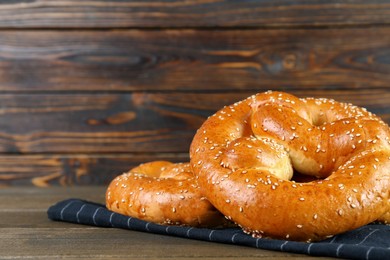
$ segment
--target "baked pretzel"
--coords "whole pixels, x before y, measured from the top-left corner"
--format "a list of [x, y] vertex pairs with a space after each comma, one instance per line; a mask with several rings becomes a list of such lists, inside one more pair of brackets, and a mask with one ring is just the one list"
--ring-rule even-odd
[[106, 204], [107, 208], [115, 212], [147, 221], [168, 225], [213, 226], [222, 225], [227, 222], [223, 215], [214, 208], [201, 194], [199, 188], [196, 184], [193, 174], [190, 169], [189, 163], [175, 164], [165, 161], [157, 161], [143, 164], [115, 178], [110, 184], [106, 193]]
[[[268, 237], [292, 240], [307, 241], [318, 240], [362, 226], [383, 217], [382, 222], [389, 218], [390, 204], [390, 154], [389, 127], [376, 116], [364, 109], [349, 104], [339, 103], [332, 100], [311, 98], [301, 99], [285, 93], [272, 91], [258, 94], [226, 107], [207, 119], [197, 132], [190, 147], [191, 166], [203, 193], [211, 203], [227, 217], [241, 226], [244, 231], [256, 237]], [[291, 181], [292, 169], [319, 179], [303, 183]]]

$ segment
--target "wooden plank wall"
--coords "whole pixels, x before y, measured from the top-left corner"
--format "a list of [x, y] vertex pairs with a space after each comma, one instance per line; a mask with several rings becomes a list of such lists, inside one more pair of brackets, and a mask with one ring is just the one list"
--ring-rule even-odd
[[366, 107], [390, 122], [390, 0], [363, 1], [295, 0], [230, 1], [200, 0], [101, 1], [55, 0], [5, 0], [0, 3], [0, 186], [33, 185], [105, 185], [116, 175], [142, 162], [158, 159], [177, 161], [188, 160], [188, 149], [195, 131], [207, 117], [224, 105], [230, 104], [252, 94], [270, 89], [287, 91], [300, 96], [328, 97]]

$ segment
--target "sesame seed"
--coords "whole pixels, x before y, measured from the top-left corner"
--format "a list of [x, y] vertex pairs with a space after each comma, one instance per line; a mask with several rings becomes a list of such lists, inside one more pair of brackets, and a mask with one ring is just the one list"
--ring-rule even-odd
[[299, 199], [300, 201], [304, 201], [306, 199], [304, 197], [300, 197]]
[[357, 207], [355, 203], [354, 205], [353, 202], [350, 206], [352, 207], [350, 208], [356, 208]]
[[316, 215], [315, 213], [313, 216], [313, 220], [314, 218], [316, 220], [318, 217], [317, 213]]
[[174, 206], [172, 209], [173, 214], [174, 213], [176, 212], [176, 208]]
[[304, 226], [299, 224], [298, 223], [297, 228], [301, 228], [300, 229]]
[[242, 212], [243, 212], [243, 208], [241, 207], [239, 207], [239, 211]]

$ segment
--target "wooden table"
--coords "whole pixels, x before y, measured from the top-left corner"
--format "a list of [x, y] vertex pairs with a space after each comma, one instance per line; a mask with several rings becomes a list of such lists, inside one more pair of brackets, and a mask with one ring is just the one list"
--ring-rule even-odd
[[240, 246], [229, 245], [199, 241], [139, 232], [110, 228], [102, 228], [52, 221], [47, 218], [46, 212], [47, 208], [58, 201], [69, 198], [80, 198], [103, 203], [105, 187], [92, 187], [69, 187], [38, 188], [22, 187], [0, 189], [1, 200], [0, 205], [0, 259], [7, 259], [56, 259], [60, 258], [71, 259], [91, 258], [96, 259], [159, 259], [163, 258], [174, 259], [216, 259], [223, 258], [244, 259], [261, 258], [268, 259], [281, 258], [298, 259], [309, 256], [262, 250]]

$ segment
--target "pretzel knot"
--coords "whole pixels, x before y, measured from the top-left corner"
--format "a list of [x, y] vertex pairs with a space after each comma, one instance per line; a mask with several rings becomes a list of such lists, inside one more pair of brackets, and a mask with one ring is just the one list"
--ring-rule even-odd
[[[202, 192], [211, 203], [228, 218], [240, 225], [244, 231], [256, 237], [267, 236], [275, 238], [306, 241], [318, 240], [359, 227], [381, 218], [385, 220], [389, 218], [390, 204], [390, 128], [376, 116], [362, 108], [326, 99], [307, 98], [303, 99], [281, 92], [264, 92], [224, 108], [206, 120], [193, 139], [190, 150], [191, 166]], [[299, 183], [291, 180], [294, 171], [315, 177], [312, 181]]]
[[223, 215], [212, 206], [204, 197], [201, 193], [198, 186], [195, 181], [189, 163], [178, 163], [176, 164], [165, 161], [155, 161], [140, 165], [117, 177], [110, 184], [106, 193], [106, 204], [107, 208], [115, 212], [160, 224], [171, 225], [208, 226], [209, 227], [224, 225], [227, 223]]

